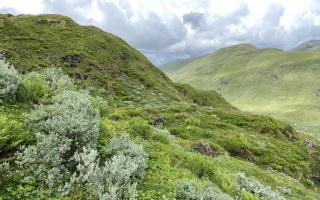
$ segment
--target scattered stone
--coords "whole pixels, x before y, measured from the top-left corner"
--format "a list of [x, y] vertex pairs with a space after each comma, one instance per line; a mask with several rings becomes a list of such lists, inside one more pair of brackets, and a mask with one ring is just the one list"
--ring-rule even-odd
[[62, 22], [60, 20], [52, 19], [40, 19], [36, 21], [36, 23], [41, 24], [45, 24], [52, 25], [59, 24]]
[[187, 118], [188, 117], [186, 113], [180, 113], [176, 115], [176, 119]]
[[194, 150], [204, 155], [210, 156], [215, 157], [213, 156], [218, 156], [219, 154], [218, 152], [213, 149], [210, 145], [210, 144], [207, 143], [202, 140], [199, 141], [192, 146]]
[[251, 162], [252, 162], [254, 157], [251, 151], [246, 148], [247, 147], [243, 147], [238, 150], [233, 150], [229, 151], [230, 156], [236, 157], [237, 156], [241, 157]]
[[81, 73], [77, 72], [74, 73], [74, 74], [77, 79], [82, 80], [83, 79]]
[[0, 60], [5, 60], [6, 59], [6, 55], [5, 52], [1, 52], [3, 53], [0, 53]]
[[69, 56], [65, 56], [63, 59], [63, 61], [67, 62], [68, 63], [72, 66], [76, 66], [79, 62], [80, 64], [80, 56], [76, 55], [67, 55]]
[[308, 148], [309, 149], [313, 148], [313, 146], [314, 146], [312, 142], [307, 139], [304, 139], [302, 143], [302, 144]]
[[94, 63], [91, 63], [88, 65], [94, 68], [95, 68], [96, 71], [101, 72], [102, 72], [103, 68], [100, 66]]
[[156, 126], [161, 125], [165, 123], [165, 120], [163, 118], [159, 117], [153, 117], [149, 120], [149, 124], [152, 125]]

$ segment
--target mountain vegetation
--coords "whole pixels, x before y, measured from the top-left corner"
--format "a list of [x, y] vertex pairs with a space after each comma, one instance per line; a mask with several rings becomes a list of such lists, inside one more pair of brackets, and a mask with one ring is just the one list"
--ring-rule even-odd
[[[320, 82], [318, 77], [319, 71], [320, 52], [316, 50], [319, 46], [319, 41], [309, 41], [290, 51], [284, 51], [277, 49], [259, 49], [249, 44], [244, 44], [223, 48], [211, 54], [185, 61], [174, 62], [160, 67], [176, 82], [185, 84], [189, 84], [197, 88], [209, 90], [216, 90], [232, 104], [238, 108], [245, 111], [271, 116], [291, 123], [297, 130], [300, 133], [308, 134], [319, 139], [320, 126], [318, 120], [320, 116]], [[172, 69], [177, 69], [173, 71], [167, 70], [168, 66]]]
[[20, 16], [0, 15], [0, 128], [0, 199], [167, 199], [251, 199], [319, 199], [320, 173], [320, 144], [297, 132], [290, 124], [268, 117], [243, 112], [232, 106], [217, 92], [200, 90], [184, 84], [175, 84], [162, 72], [154, 66], [140, 53], [116, 36], [102, 31], [95, 27], [78, 25], [69, 18], [58, 15]]

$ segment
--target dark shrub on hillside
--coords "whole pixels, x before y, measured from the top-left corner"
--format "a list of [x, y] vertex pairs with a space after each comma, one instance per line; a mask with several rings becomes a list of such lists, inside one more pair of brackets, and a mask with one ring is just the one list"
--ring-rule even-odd
[[221, 154], [223, 154], [219, 150], [214, 148], [211, 144], [204, 142], [206, 141], [201, 140], [199, 141], [192, 146], [193, 149], [198, 152], [205, 155], [210, 156], [217, 156]]

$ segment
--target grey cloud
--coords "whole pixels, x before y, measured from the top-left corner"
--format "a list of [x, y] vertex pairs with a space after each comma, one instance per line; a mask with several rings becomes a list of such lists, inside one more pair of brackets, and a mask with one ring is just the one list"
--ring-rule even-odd
[[168, 22], [164, 22], [162, 18], [156, 14], [152, 12], [148, 13], [146, 17], [140, 16], [138, 21], [133, 21], [131, 18], [131, 11], [127, 12], [128, 8], [114, 3], [109, 2], [105, 2], [99, 1], [99, 6], [104, 13], [103, 24], [101, 24], [104, 29], [122, 37], [135, 47], [144, 50], [157, 50], [165, 48], [175, 43], [179, 42], [185, 38], [187, 32], [183, 24], [179, 18], [174, 15], [170, 15], [166, 17], [169, 18]]
[[188, 13], [184, 15], [183, 16], [183, 22], [186, 24], [190, 24], [193, 29], [195, 29], [201, 26], [202, 24], [203, 26], [204, 21], [205, 17], [204, 19], [204, 15], [203, 13], [195, 12], [192, 12]]

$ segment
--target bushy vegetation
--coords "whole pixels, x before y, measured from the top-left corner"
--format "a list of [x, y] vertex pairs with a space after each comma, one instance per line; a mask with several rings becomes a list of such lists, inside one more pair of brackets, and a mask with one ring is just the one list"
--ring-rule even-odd
[[176, 188], [175, 193], [175, 199], [180, 200], [230, 200], [234, 199], [225, 194], [221, 191], [218, 189], [211, 186], [210, 182], [207, 181], [203, 186], [200, 186], [197, 182], [193, 180], [189, 180], [182, 183]]
[[68, 75], [64, 74], [64, 73], [61, 68], [47, 68], [43, 70], [44, 71], [40, 74], [44, 77], [43, 78], [48, 84], [52, 91], [67, 90], [73, 89], [75, 87], [72, 79], [70, 79]]
[[71, 196], [74, 198], [88, 198], [93, 195], [98, 199], [121, 199], [126, 198], [133, 199], [137, 196], [135, 180], [143, 177], [144, 171], [146, 167], [146, 154], [141, 145], [136, 145], [126, 136], [113, 138], [104, 151], [106, 159], [104, 165], [101, 165], [99, 155], [96, 149], [98, 140], [100, 116], [98, 110], [94, 108], [91, 102], [92, 97], [84, 91], [83, 92], [68, 90], [62, 90], [52, 97], [51, 104], [45, 105], [46, 104], [38, 105], [28, 116], [27, 124], [31, 132], [35, 133], [36, 145], [30, 145], [17, 154], [17, 164], [31, 176], [39, 191], [44, 190], [47, 196]]
[[32, 111], [28, 117], [28, 123], [29, 127], [33, 132], [38, 133], [38, 132], [46, 134], [54, 133], [58, 134], [61, 140], [74, 140], [73, 148], [80, 149], [83, 147], [91, 147], [96, 145], [99, 131], [99, 118], [100, 120], [99, 112], [91, 105], [90, 96], [86, 93], [74, 91], [64, 91], [52, 98], [52, 104], [48, 105], [39, 105], [36, 109]]
[[125, 135], [121, 135], [121, 136], [113, 138], [108, 145], [105, 150], [106, 156], [107, 154], [107, 159], [102, 167], [96, 167], [94, 174], [95, 174], [93, 181], [91, 182], [93, 190], [96, 196], [100, 199], [134, 199], [137, 197], [137, 193], [136, 188], [137, 184], [136, 180], [143, 177], [145, 170], [147, 166], [146, 159], [147, 156], [142, 146], [135, 144]]
[[244, 173], [238, 173], [236, 174], [235, 175], [236, 181], [239, 186], [241, 189], [257, 195], [260, 199], [271, 200], [284, 200], [285, 198], [281, 196], [279, 192], [277, 191], [273, 191], [270, 187], [266, 186], [265, 186], [258, 181], [252, 178], [247, 177]]
[[50, 88], [46, 81], [45, 82], [43, 78], [40, 73], [33, 72], [26, 75], [22, 76], [22, 79], [20, 87], [18, 89], [17, 97], [18, 101], [23, 102], [39, 103], [41, 99], [49, 97], [51, 94]]
[[161, 129], [152, 127], [147, 121], [140, 117], [132, 117], [134, 118], [130, 119], [128, 123], [129, 123], [128, 132], [136, 136], [143, 137], [141, 138], [157, 141], [163, 143], [169, 143], [169, 139], [166, 131]]
[[20, 82], [20, 78], [18, 72], [11, 66], [3, 60], [0, 60], [0, 98], [6, 100], [10, 101], [14, 101], [16, 97], [16, 93], [18, 89]]

